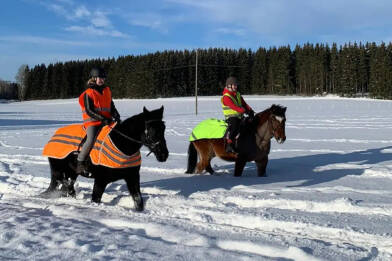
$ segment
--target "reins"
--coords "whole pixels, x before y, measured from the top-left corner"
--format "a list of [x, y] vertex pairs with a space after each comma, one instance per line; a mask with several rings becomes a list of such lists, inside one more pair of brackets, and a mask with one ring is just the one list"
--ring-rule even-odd
[[109, 126], [109, 128], [113, 131], [114, 131], [123, 137], [131, 141], [144, 145], [142, 141], [137, 140], [129, 136], [128, 136], [120, 131]]
[[[269, 126], [268, 125], [269, 132], [273, 133], [274, 129], [273, 131], [272, 124], [270, 122], [270, 118], [271, 112], [268, 112], [268, 117], [264, 117], [264, 120], [261, 116], [260, 118], [260, 122], [257, 124], [261, 126], [260, 127], [265, 123], [267, 122]], [[258, 132], [258, 128], [257, 127], [255, 132], [256, 134], [260, 139], [262, 143], [263, 139], [264, 141], [264, 137], [261, 137]]]
[[[108, 125], [108, 126], [111, 130], [116, 132], [116, 133], [129, 140], [136, 143], [147, 146], [149, 149], [150, 147], [150, 152], [145, 156], [149, 156], [152, 153], [155, 148], [160, 142], [160, 141], [150, 144], [149, 143], [145, 143], [141, 140], [138, 140], [131, 137], [112, 127]], [[145, 121], [145, 125], [146, 124], [150, 122], [158, 121], [160, 120], [148, 120], [150, 121]], [[146, 126], [145, 129], [147, 129]], [[146, 135], [147, 137], [147, 134]]]

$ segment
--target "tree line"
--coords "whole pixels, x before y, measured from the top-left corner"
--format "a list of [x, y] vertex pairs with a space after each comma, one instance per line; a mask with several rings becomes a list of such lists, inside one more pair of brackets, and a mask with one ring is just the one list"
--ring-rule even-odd
[[18, 97], [18, 86], [17, 84], [12, 82], [6, 81], [0, 79], [0, 99], [17, 99]]
[[314, 44], [308, 43], [301, 46], [297, 45], [294, 49], [289, 46], [273, 47], [267, 49], [261, 47], [254, 51], [247, 49], [239, 49], [215, 48], [177, 51], [171, 50], [143, 55], [129, 55], [116, 58], [98, 59], [51, 64], [47, 65], [43, 64], [24, 68], [19, 85], [23, 87], [18, 91], [21, 100], [40, 99], [69, 98], [79, 96], [85, 89], [91, 67], [102, 66], [107, 72], [107, 84], [111, 87], [114, 98], [145, 98], [191, 96], [195, 95], [196, 56], [197, 54], [197, 77], [198, 95], [220, 95], [227, 77], [232, 76], [237, 77], [241, 93], [246, 94], [313, 95], [334, 94], [351, 97], [364, 95], [376, 98], [387, 99], [392, 99], [392, 44], [360, 43], [350, 43], [339, 46], [335, 43], [330, 46], [326, 44]]

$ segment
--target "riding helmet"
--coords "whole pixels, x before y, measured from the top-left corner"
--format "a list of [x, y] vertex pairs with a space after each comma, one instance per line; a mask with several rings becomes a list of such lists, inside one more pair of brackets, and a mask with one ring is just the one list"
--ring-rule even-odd
[[228, 77], [226, 81], [226, 86], [233, 85], [238, 85], [237, 80], [236, 78], [231, 76], [232, 77]]
[[103, 68], [99, 67], [94, 67], [90, 72], [90, 77], [93, 77], [106, 78], [106, 74]]

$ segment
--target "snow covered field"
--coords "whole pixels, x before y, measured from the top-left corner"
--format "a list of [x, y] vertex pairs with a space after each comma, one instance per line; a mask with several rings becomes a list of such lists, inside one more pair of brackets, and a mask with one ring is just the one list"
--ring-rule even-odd
[[199, 97], [199, 115], [194, 114], [194, 98], [155, 99], [151, 100], [114, 100], [123, 118], [141, 112], [144, 105], [151, 110], [165, 105], [166, 137], [170, 154], [167, 162], [159, 163], [152, 155], [146, 158], [147, 148], [142, 148], [143, 161], [141, 173], [142, 193], [146, 203], [144, 213], [135, 212], [125, 184], [121, 181], [109, 185], [100, 204], [91, 203], [92, 180], [81, 177], [77, 180], [77, 198], [42, 199], [36, 196], [49, 186], [49, 166], [46, 158], [41, 156], [42, 148], [58, 127], [80, 121], [81, 113], [76, 99], [22, 102], [0, 102], [0, 260], [237, 260], [392, 260], [392, 102], [363, 99], [244, 96], [255, 111], [262, 111], [274, 103], [287, 106], [286, 142], [282, 144], [273, 141], [266, 177], [257, 177], [254, 163], [248, 163], [241, 178], [233, 178], [233, 164], [216, 159], [211, 163], [217, 175], [185, 175], [188, 141], [191, 130], [198, 122], [209, 117], [222, 118], [219, 97]]

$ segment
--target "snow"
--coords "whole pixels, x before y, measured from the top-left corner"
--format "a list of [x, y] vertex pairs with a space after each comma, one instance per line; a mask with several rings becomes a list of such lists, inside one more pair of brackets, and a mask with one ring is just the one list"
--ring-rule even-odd
[[215, 159], [211, 162], [217, 174], [186, 175], [188, 138], [192, 128], [199, 122], [209, 117], [223, 118], [218, 97], [198, 97], [198, 115], [195, 115], [194, 97], [144, 100], [118, 99], [115, 103], [123, 118], [139, 113], [145, 105], [149, 110], [165, 105], [166, 138], [170, 154], [167, 162], [159, 163], [153, 155], [146, 157], [149, 149], [142, 147], [141, 190], [146, 203], [144, 212], [134, 212], [133, 203], [123, 180], [110, 184], [104, 193], [101, 204], [91, 203], [91, 197], [93, 180], [79, 177], [75, 187], [77, 192], [76, 198], [44, 199], [36, 196], [48, 187], [50, 180], [49, 166], [46, 158], [41, 156], [42, 148], [58, 127], [81, 121], [81, 115], [77, 99], [17, 102], [0, 101], [0, 260], [7, 260], [260, 260], [392, 260], [392, 115], [392, 102], [361, 98], [273, 96], [244, 96], [255, 111], [261, 111], [276, 103], [287, 107], [286, 142], [282, 145], [273, 140], [266, 177], [257, 177], [255, 163], [247, 163], [242, 177], [233, 177], [233, 163]]

